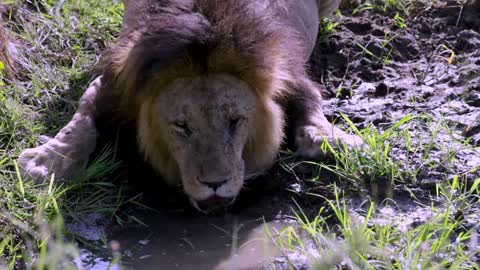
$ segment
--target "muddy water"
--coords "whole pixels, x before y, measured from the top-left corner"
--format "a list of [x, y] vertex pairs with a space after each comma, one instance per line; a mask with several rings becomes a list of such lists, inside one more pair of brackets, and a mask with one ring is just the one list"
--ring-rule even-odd
[[228, 270], [267, 269], [273, 260], [281, 256], [275, 246], [274, 242], [269, 236], [269, 231], [274, 235], [285, 226], [292, 224], [291, 211], [293, 193], [287, 190], [287, 184], [282, 182], [286, 174], [282, 171], [283, 178], [272, 172], [254, 181], [249, 181], [239, 197], [235, 205], [226, 213], [215, 215], [204, 215], [191, 207], [187, 199], [182, 197], [177, 192], [166, 187], [158, 187], [154, 185], [149, 188], [141, 190], [144, 195], [142, 203], [150, 206], [156, 210], [144, 210], [138, 209], [129, 211], [146, 225], [128, 226], [110, 229], [104, 232], [109, 242], [115, 242], [122, 257], [121, 265], [123, 269], [133, 269], [137, 270], [160, 269]]
[[112, 238], [117, 240], [129, 256], [123, 262], [124, 269], [137, 269], [141, 270], [156, 269], [175, 270], [173, 269], [224, 270], [257, 269], [266, 266], [274, 257], [278, 256], [278, 251], [269, 236], [268, 231], [275, 231], [282, 228], [284, 224], [278, 221], [266, 222], [263, 217], [252, 213], [248, 213], [240, 215], [228, 215], [220, 217], [199, 217], [193, 218], [180, 215], [159, 214], [150, 216], [143, 220], [148, 224], [149, 229], [141, 228], [125, 230]]
[[[84, 268], [90, 270], [116, 269], [139, 270], [157, 269], [168, 270], [180, 269], [211, 270], [231, 270], [268, 269], [273, 260], [282, 255], [276, 247], [274, 238], [282, 228], [294, 224], [293, 218], [284, 214], [289, 212], [290, 204], [284, 203], [291, 200], [288, 195], [282, 198], [265, 196], [257, 204], [216, 216], [207, 216], [190, 209], [169, 210], [137, 210], [135, 215], [144, 225], [131, 225], [123, 227], [109, 229], [102, 221], [106, 218], [96, 214], [85, 218], [83, 223], [68, 224], [69, 229], [84, 238], [98, 242], [103, 238], [107, 237], [111, 252], [107, 254], [99, 254], [92, 250], [83, 250], [82, 259]], [[120, 263], [112, 267], [112, 255], [121, 257]]]

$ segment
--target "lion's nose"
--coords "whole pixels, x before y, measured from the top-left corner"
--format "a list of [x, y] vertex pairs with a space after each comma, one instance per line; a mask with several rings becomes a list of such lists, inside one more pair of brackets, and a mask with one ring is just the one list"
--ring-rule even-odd
[[227, 183], [228, 180], [222, 180], [220, 181], [211, 182], [203, 181], [198, 181], [201, 183], [211, 188], [216, 191], [217, 189], [226, 183]]

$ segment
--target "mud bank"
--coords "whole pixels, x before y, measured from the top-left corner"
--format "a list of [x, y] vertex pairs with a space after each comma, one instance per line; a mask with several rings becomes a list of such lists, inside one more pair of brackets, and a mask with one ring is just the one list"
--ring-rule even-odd
[[[434, 140], [435, 149], [427, 163], [419, 157], [408, 163], [421, 169], [419, 180], [425, 182], [445, 179], [454, 175], [468, 174], [471, 179], [479, 177], [480, 155], [477, 148], [480, 144], [480, 20], [477, 11], [467, 9], [462, 11], [459, 6], [443, 4], [443, 6], [421, 13], [408, 19], [400, 26], [394, 16], [383, 16], [378, 14], [366, 13], [359, 16], [345, 16], [338, 19], [339, 26], [337, 32], [325, 41], [321, 41], [312, 58], [313, 73], [326, 85], [325, 96], [325, 113], [333, 120], [339, 118], [339, 113], [344, 113], [360, 128], [372, 125], [381, 130], [389, 127], [407, 115], [427, 117], [418, 120], [411, 128], [411, 135], [418, 140]], [[455, 164], [442, 164], [442, 156], [441, 149], [452, 149], [455, 153]], [[405, 143], [401, 142], [395, 147], [394, 154], [397, 158], [407, 157]], [[445, 124], [449, 131], [439, 130], [437, 136], [432, 138], [436, 125]], [[462, 142], [468, 142], [470, 147], [465, 147]]]

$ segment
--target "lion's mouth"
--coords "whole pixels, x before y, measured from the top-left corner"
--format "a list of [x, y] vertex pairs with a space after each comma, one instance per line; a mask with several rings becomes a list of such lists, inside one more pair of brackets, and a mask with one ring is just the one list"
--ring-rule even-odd
[[228, 207], [234, 203], [235, 199], [236, 198], [229, 198], [223, 197], [216, 195], [214, 195], [209, 198], [205, 200], [198, 201], [192, 198], [190, 199], [194, 207], [201, 212], [210, 214], [216, 212], [225, 211]]

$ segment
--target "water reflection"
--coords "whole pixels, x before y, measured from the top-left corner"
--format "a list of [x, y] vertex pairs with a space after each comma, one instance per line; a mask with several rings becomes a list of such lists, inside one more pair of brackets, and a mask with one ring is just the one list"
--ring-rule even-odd
[[257, 269], [268, 264], [270, 260], [278, 254], [273, 242], [269, 237], [268, 231], [275, 231], [280, 229], [284, 226], [283, 222], [276, 221], [266, 222], [262, 215], [247, 213], [240, 215], [228, 215], [220, 217], [212, 217], [202, 216], [190, 217], [173, 214], [158, 214], [142, 219], [150, 228], [126, 229], [114, 237], [130, 257], [122, 262], [125, 269], [137, 269], [141, 270], [156, 269], [168, 270], [172, 269], [238, 270]]
[[232, 248], [229, 257], [217, 265], [214, 269], [217, 270], [242, 269], [256, 269], [269, 263], [271, 259], [279, 255], [274, 242], [270, 237], [270, 232], [280, 229], [283, 225], [280, 223], [265, 223], [256, 227], [243, 239], [241, 237], [235, 238], [244, 240], [244, 244], [238, 245], [238, 243], [232, 244]]

